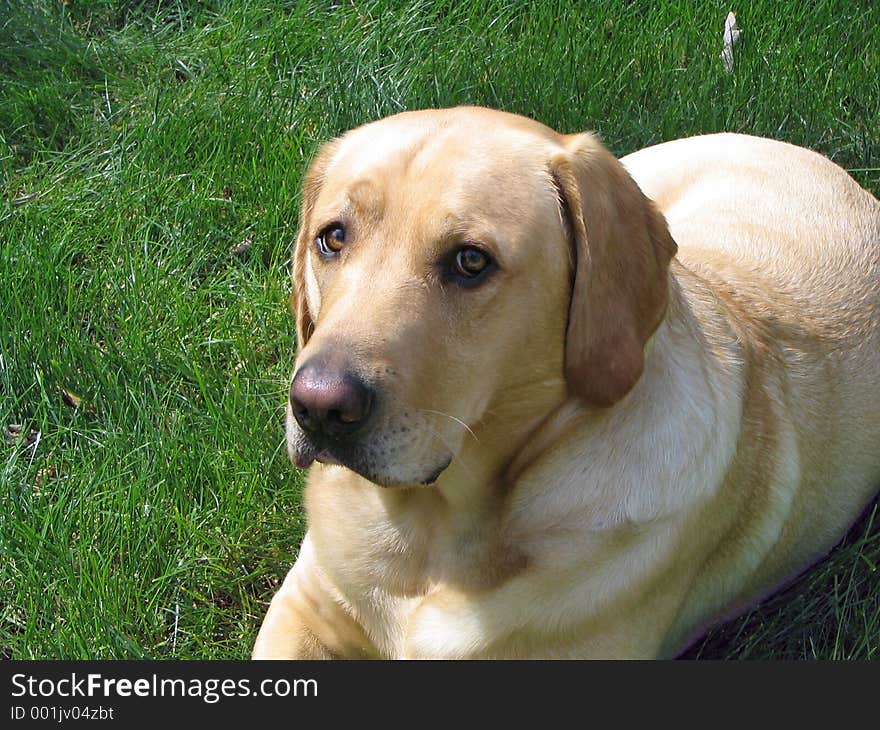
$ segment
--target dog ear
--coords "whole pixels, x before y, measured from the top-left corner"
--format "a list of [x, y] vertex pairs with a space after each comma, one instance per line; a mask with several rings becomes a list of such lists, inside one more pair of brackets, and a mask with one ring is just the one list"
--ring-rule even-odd
[[604, 407], [612, 405], [628, 393], [639, 379], [643, 370], [645, 345], [662, 320], [667, 307], [669, 262], [678, 250], [662, 215], [642, 192], [617, 159], [590, 133], [562, 137], [565, 150], [551, 160], [551, 171], [558, 189], [574, 250], [575, 269], [566, 338], [565, 375], [571, 391], [589, 404]]
[[298, 346], [300, 350], [305, 346], [314, 329], [314, 317], [308, 306], [306, 277], [307, 257], [313, 243], [315, 231], [313, 231], [312, 212], [323, 184], [326, 170], [338, 146], [338, 140], [331, 140], [321, 148], [313, 161], [305, 178], [302, 189], [302, 201], [299, 230], [294, 249], [292, 269], [292, 288], [290, 306], [295, 317]]

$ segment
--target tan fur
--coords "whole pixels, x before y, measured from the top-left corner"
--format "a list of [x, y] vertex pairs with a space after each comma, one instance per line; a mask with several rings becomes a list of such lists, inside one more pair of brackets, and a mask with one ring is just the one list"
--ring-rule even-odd
[[[880, 484], [880, 204], [839, 168], [815, 153], [778, 142], [739, 135], [710, 135], [661, 144], [616, 161], [591, 135], [564, 136], [525, 118], [481, 108], [407, 112], [355, 130], [324, 147], [307, 178], [293, 271], [300, 349], [297, 366], [318, 354], [341, 358], [382, 395], [358, 447], [371, 481], [342, 465], [316, 463], [310, 470], [305, 500], [309, 528], [295, 565], [273, 600], [254, 647], [255, 658], [672, 657], [709, 624], [742, 609], [800, 572], [835, 544]], [[500, 268], [479, 287], [466, 290], [443, 278], [438, 261], [467, 242], [480, 242], [496, 256]], [[317, 257], [313, 242], [323, 226], [344, 222], [346, 246], [332, 262]], [[294, 458], [309, 448], [288, 407], [288, 449]]]

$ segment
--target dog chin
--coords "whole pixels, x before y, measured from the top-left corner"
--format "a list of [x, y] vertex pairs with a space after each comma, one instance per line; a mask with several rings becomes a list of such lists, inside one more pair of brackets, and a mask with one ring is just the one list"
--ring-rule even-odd
[[350, 470], [379, 487], [391, 489], [410, 488], [423, 488], [433, 486], [451, 462], [451, 457], [445, 458], [442, 463], [429, 469], [421, 469], [416, 473], [412, 473], [408, 470], [393, 467], [389, 469], [378, 468], [374, 465], [362, 463], [357, 460], [337, 459], [329, 455], [325, 459], [323, 454], [316, 458], [319, 463], [339, 465]]
[[315, 462], [327, 465], [334, 465], [346, 468], [356, 473], [365, 479], [383, 488], [426, 487], [433, 486], [452, 461], [452, 455], [444, 455], [439, 462], [428, 468], [420, 469], [415, 473], [406, 473], [410, 471], [399, 467], [387, 469], [379, 468], [354, 454], [350, 455], [343, 455], [326, 448], [320, 449], [301, 437], [288, 442], [288, 454], [292, 463], [300, 468], [308, 468]]
[[446, 460], [440, 465], [429, 471], [424, 471], [419, 474], [412, 474], [384, 473], [379, 470], [354, 466], [343, 465], [379, 487], [390, 489], [413, 488], [429, 488], [435, 485], [440, 476], [451, 463], [451, 458]]
[[420, 474], [408, 475], [402, 475], [386, 473], [378, 473], [374, 470], [368, 471], [363, 471], [353, 468], [352, 470], [377, 485], [384, 488], [424, 488], [434, 486], [440, 476], [451, 463], [452, 457], [445, 457], [441, 463], [430, 470], [423, 470]]

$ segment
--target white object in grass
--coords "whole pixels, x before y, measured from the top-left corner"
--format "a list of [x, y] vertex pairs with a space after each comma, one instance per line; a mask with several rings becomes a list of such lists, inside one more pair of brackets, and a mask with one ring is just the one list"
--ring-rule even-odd
[[725, 22], [723, 37], [723, 47], [721, 55], [722, 61], [727, 72], [732, 72], [734, 65], [734, 53], [733, 49], [740, 39], [741, 34], [741, 30], [737, 27], [735, 13], [729, 12]]

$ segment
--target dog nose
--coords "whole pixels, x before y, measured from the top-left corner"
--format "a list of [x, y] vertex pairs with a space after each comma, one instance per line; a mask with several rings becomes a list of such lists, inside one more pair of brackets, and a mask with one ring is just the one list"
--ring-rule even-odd
[[369, 416], [373, 400], [373, 393], [362, 381], [349, 373], [331, 368], [321, 368], [314, 364], [306, 363], [298, 370], [291, 384], [289, 396], [293, 414], [296, 420], [304, 430], [313, 434], [337, 437], [347, 435], [362, 426]]

